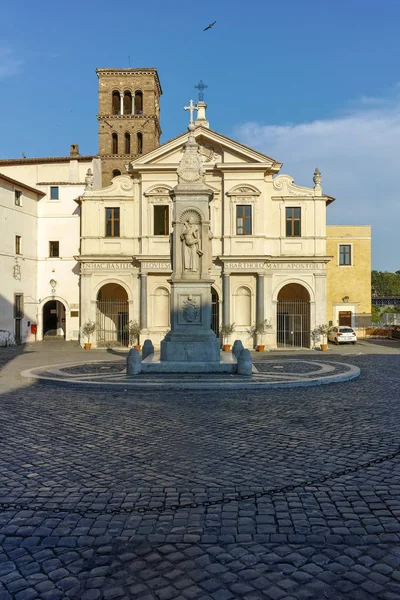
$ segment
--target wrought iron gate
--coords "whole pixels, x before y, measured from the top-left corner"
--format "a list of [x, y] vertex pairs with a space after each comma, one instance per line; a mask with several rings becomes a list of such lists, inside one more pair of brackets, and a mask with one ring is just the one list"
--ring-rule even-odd
[[214, 332], [216, 335], [218, 339], [219, 336], [219, 301], [218, 294], [214, 291], [216, 290], [212, 289], [212, 294], [211, 317], [211, 328]]
[[128, 346], [129, 342], [129, 337], [128, 332], [124, 329], [129, 320], [129, 310], [127, 301], [115, 300], [97, 300], [96, 320], [97, 326], [97, 343], [98, 347], [111, 346]]
[[309, 301], [303, 300], [283, 300], [278, 302], [277, 307], [277, 343], [278, 347], [310, 347], [310, 305]]

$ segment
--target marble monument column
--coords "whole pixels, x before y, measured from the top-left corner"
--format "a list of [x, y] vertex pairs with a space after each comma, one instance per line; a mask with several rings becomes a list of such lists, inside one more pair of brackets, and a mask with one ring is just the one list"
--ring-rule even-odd
[[203, 165], [194, 134], [195, 126], [190, 122], [188, 138], [182, 158], [177, 170], [178, 184], [171, 193], [173, 204], [173, 226], [171, 256], [173, 273], [169, 282], [171, 286], [171, 329], [161, 343], [161, 361], [188, 362], [220, 362], [220, 344], [211, 327], [211, 286], [214, 282], [209, 273], [212, 263], [211, 235], [209, 216], [209, 203], [214, 193], [205, 183]]

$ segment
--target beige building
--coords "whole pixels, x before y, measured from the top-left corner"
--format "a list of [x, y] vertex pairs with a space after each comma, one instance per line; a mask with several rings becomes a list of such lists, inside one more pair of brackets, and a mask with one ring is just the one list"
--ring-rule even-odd
[[359, 335], [363, 335], [365, 327], [370, 324], [371, 306], [371, 226], [327, 226], [327, 252], [332, 258], [327, 265], [327, 320], [334, 325], [349, 325], [358, 329]]
[[[320, 172], [315, 170], [312, 187], [302, 187], [295, 184], [290, 176], [280, 174], [281, 163], [209, 129], [205, 116], [205, 103], [200, 104], [195, 134], [206, 175], [206, 184], [214, 193], [209, 207], [211, 224], [213, 261], [210, 276], [213, 280], [213, 327], [218, 335], [220, 323], [235, 323], [234, 339], [241, 339], [247, 347], [253, 347], [256, 340], [248, 332], [256, 322], [267, 321], [270, 326], [265, 337], [265, 346], [310, 346], [310, 332], [316, 325], [326, 322], [327, 264], [330, 258], [326, 248], [326, 209], [334, 199], [322, 192]], [[81, 266], [81, 322], [91, 319], [98, 323], [97, 340], [92, 340], [100, 346], [115, 342], [126, 343], [123, 326], [130, 320], [140, 320], [144, 337], [150, 337], [157, 346], [169, 328], [171, 203], [170, 192], [177, 183], [177, 170], [188, 135], [184, 133], [143, 156], [130, 161], [125, 175], [116, 176], [109, 187], [98, 190], [87, 189], [80, 199], [81, 213], [81, 254], [77, 257]]]

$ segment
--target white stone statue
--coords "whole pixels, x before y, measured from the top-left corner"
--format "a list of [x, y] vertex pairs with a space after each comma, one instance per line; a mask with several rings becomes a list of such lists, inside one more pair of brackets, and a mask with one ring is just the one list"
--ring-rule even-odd
[[194, 223], [194, 218], [190, 216], [184, 223], [180, 238], [183, 243], [182, 253], [183, 257], [183, 271], [198, 272], [199, 270], [199, 258], [204, 254], [200, 249], [200, 238], [199, 227]]

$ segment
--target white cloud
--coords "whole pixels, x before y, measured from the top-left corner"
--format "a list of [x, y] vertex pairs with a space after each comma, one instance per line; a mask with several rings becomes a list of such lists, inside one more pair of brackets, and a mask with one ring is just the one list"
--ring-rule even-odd
[[400, 230], [400, 188], [399, 184], [400, 162], [400, 101], [397, 94], [387, 98], [362, 98], [352, 112], [333, 118], [306, 123], [275, 126], [249, 122], [237, 127], [234, 137], [285, 164], [280, 172], [292, 175], [298, 184], [312, 186], [312, 178], [315, 167], [321, 169], [323, 190], [337, 199], [327, 210], [329, 224], [349, 224], [372, 225], [373, 255], [373, 267], [380, 270], [400, 270], [399, 234]]
[[8, 77], [18, 73], [23, 63], [23, 61], [15, 57], [12, 50], [10, 48], [0, 47], [0, 79]]

